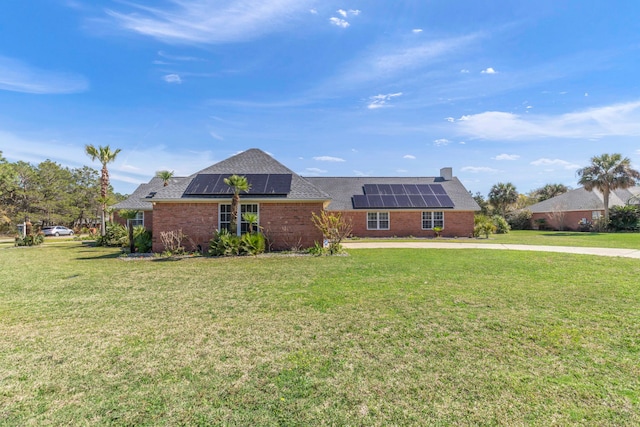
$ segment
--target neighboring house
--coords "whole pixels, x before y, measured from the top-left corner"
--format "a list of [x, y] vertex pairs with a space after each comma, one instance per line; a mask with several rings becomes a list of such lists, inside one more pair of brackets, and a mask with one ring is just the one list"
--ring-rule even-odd
[[[588, 191], [583, 188], [579, 188], [527, 207], [532, 213], [532, 222], [535, 229], [543, 219], [544, 228], [559, 230], [580, 230], [580, 224], [592, 223], [604, 215], [604, 204], [603, 195], [598, 190]], [[619, 189], [611, 192], [609, 200], [609, 207], [623, 206], [629, 203], [637, 205], [640, 201], [640, 187], [633, 187], [626, 189]]]
[[[142, 213], [144, 225], [153, 232], [153, 251], [163, 251], [161, 233], [180, 230], [188, 236], [187, 249], [206, 249], [215, 230], [229, 227], [232, 191], [224, 182], [224, 178], [234, 174], [246, 176], [252, 188], [246, 193], [241, 193], [241, 213], [252, 212], [258, 215], [260, 228], [267, 238], [271, 249], [278, 250], [309, 247], [322, 240], [323, 236], [313, 223], [312, 214], [320, 214], [323, 210], [341, 212], [347, 220], [352, 222], [354, 236], [366, 237], [413, 236], [434, 237], [433, 227], [443, 227], [443, 235], [467, 237], [473, 234], [474, 212], [480, 208], [458, 179], [452, 176], [450, 168], [442, 169], [439, 177], [400, 178], [322, 177], [301, 177], [259, 149], [250, 149], [213, 165], [186, 178], [174, 178], [166, 188], [157, 177], [141, 186], [126, 200], [114, 206], [115, 209], [139, 209]], [[238, 232], [247, 232], [248, 224], [239, 216]]]

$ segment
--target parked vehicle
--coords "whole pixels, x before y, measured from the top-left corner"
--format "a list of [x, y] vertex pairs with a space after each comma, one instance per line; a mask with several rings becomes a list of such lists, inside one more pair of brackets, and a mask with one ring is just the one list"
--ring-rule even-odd
[[63, 226], [47, 226], [42, 228], [42, 231], [45, 236], [70, 236], [74, 234], [73, 230]]

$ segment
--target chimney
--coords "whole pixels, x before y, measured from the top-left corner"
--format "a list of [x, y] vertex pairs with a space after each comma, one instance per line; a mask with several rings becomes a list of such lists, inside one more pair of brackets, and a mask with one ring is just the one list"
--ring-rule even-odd
[[452, 167], [446, 167], [440, 169], [440, 176], [446, 181], [452, 180], [453, 177], [452, 172]]

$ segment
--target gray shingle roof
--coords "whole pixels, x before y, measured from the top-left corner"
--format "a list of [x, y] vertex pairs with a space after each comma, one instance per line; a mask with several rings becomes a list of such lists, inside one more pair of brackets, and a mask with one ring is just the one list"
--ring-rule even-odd
[[[149, 196], [154, 192], [156, 192], [164, 186], [164, 183], [162, 179], [154, 177], [148, 183], [140, 184], [127, 199], [110, 207], [117, 210], [123, 209], [140, 210], [152, 210], [152, 204]], [[174, 185], [184, 179], [183, 177], [175, 177], [170, 180], [169, 185], [170, 186]]]
[[451, 210], [475, 211], [480, 210], [480, 208], [473, 198], [457, 178], [445, 181], [440, 177], [309, 177], [305, 179], [331, 196], [331, 202], [327, 209], [330, 210], [354, 210], [352, 200], [352, 196], [358, 194], [363, 194], [363, 185], [368, 184], [438, 184], [442, 185], [444, 189], [454, 203], [454, 208]]
[[[251, 174], [292, 174], [291, 189], [290, 194], [280, 199], [293, 200], [326, 200], [330, 199], [329, 195], [314, 186], [263, 151], [258, 149], [249, 149], [195, 173], [177, 184], [161, 188], [156, 193], [153, 200], [169, 200], [184, 199], [184, 192], [192, 180], [199, 174], [236, 174], [240, 175]], [[195, 199], [190, 196], [190, 200]]]
[[[250, 149], [206, 168], [188, 177], [174, 178], [166, 188], [160, 178], [154, 178], [147, 184], [140, 185], [128, 199], [113, 206], [118, 209], [152, 210], [151, 201], [193, 200], [196, 198], [184, 196], [184, 192], [195, 177], [200, 174], [292, 174], [291, 191], [286, 197], [269, 197], [270, 200], [315, 200], [330, 201], [328, 210], [353, 210], [352, 195], [363, 194], [363, 184], [441, 184], [455, 205], [452, 210], [473, 211], [481, 210], [479, 206], [457, 178], [445, 181], [440, 177], [310, 177], [304, 178], [289, 169], [260, 149]], [[253, 195], [252, 199], [261, 197]]]
[[[604, 209], [603, 195], [598, 190], [588, 191], [581, 187], [577, 189], [569, 191], [563, 194], [535, 204], [527, 208], [533, 213], [541, 213], [559, 211], [591, 211]], [[640, 194], [640, 187], [630, 187], [632, 188], [622, 190], [620, 189], [615, 191], [610, 194], [609, 203], [609, 207], [626, 205], [626, 203], [633, 195]]]

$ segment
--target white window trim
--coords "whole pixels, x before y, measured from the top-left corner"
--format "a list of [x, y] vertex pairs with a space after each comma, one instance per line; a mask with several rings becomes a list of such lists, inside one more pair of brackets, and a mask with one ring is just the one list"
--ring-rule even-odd
[[[367, 212], [366, 220], [367, 230], [390, 230], [390, 213], [387, 211], [376, 211], [374, 212]], [[369, 223], [369, 214], [375, 214], [376, 216], [376, 228], [370, 228]], [[388, 226], [385, 228], [381, 228], [380, 223], [381, 222], [380, 218], [380, 214], [384, 214], [388, 215], [386, 221]]]
[[[438, 213], [442, 214], [442, 229], [446, 228], [445, 227], [445, 215], [444, 211], [422, 211], [421, 216], [421, 225], [423, 230], [433, 230], [434, 224], [436, 220], [434, 217], [434, 213]], [[426, 213], [431, 213], [430, 225], [431, 226], [426, 228], [424, 227], [425, 223], [424, 214]]]
[[135, 219], [128, 220], [128, 223], [133, 227], [140, 225], [144, 226], [145, 225], [144, 220], [144, 211], [138, 211]]
[[[240, 203], [240, 212], [237, 218], [237, 235], [241, 235], [242, 225], [247, 223], [242, 219], [242, 215], [241, 211], [243, 206], [254, 205], [258, 208], [256, 213], [258, 217], [258, 222], [256, 227], [259, 227], [260, 221], [260, 203]], [[219, 203], [218, 210], [218, 224], [219, 228], [222, 228], [223, 221], [222, 220], [222, 214], [223, 216], [222, 207], [225, 206], [231, 206], [231, 203]], [[223, 222], [226, 223], [226, 221]]]

